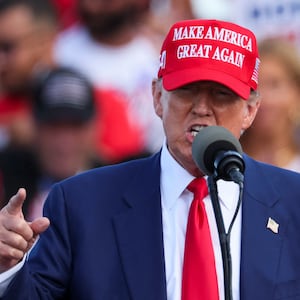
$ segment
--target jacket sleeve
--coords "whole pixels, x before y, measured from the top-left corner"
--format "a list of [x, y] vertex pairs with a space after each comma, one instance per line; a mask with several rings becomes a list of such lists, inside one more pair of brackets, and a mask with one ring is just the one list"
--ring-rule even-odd
[[6, 300], [40, 300], [63, 299], [66, 293], [66, 289], [69, 278], [71, 262], [71, 251], [70, 242], [68, 236], [68, 219], [64, 196], [62, 190], [59, 185], [55, 185], [50, 193], [46, 202], [44, 213], [50, 220], [51, 225], [39, 238], [38, 242], [32, 250], [27, 261], [12, 281], [1, 299]]

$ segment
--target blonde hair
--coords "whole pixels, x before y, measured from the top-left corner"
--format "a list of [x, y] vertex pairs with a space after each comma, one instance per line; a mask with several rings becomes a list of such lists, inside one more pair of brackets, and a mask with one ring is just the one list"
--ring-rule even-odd
[[263, 57], [270, 56], [274, 57], [275, 59], [279, 61], [284, 65], [288, 72], [290, 79], [295, 80], [296, 84], [300, 86], [300, 53], [298, 48], [291, 42], [286, 39], [282, 38], [268, 38], [259, 42], [258, 46], [260, 58], [263, 61]]

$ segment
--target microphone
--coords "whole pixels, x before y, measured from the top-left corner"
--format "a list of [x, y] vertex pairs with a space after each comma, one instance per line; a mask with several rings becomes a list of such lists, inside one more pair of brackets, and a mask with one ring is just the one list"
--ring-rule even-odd
[[192, 155], [195, 162], [199, 169], [205, 174], [209, 176], [213, 174], [218, 179], [222, 179], [228, 181], [233, 181], [239, 184], [244, 182], [244, 174], [245, 164], [242, 155], [242, 148], [238, 140], [230, 131], [223, 127], [219, 126], [209, 126], [200, 130], [193, 141], [192, 148]]

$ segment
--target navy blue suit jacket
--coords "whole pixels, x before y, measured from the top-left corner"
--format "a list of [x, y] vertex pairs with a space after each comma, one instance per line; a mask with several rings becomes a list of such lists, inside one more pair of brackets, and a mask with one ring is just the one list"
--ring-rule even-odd
[[[160, 193], [160, 155], [157, 154], [149, 158], [92, 170], [59, 183], [51, 191], [45, 207], [45, 214], [51, 219], [51, 226], [41, 237], [38, 244], [34, 249], [29, 260], [13, 281], [3, 299], [26, 300], [51, 299], [102, 300], [166, 300], [166, 290]], [[295, 173], [259, 163], [245, 156], [246, 165], [242, 217], [241, 287], [241, 300], [267, 300], [284, 299], [293, 300], [300, 299], [300, 175]], [[266, 228], [269, 216], [279, 224], [279, 230], [277, 234]]]

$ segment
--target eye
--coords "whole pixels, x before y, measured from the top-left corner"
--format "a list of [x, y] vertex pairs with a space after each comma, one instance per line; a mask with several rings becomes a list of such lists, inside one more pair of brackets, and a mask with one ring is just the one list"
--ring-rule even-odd
[[198, 86], [195, 84], [187, 84], [189, 85], [185, 85], [179, 88], [178, 91], [185, 92], [183, 93], [195, 94], [199, 92], [199, 86]]
[[10, 53], [16, 48], [16, 44], [12, 42], [7, 41], [3, 42], [5, 41], [0, 41], [0, 52], [9, 53]]
[[211, 91], [212, 95], [216, 98], [233, 99], [239, 98], [237, 97], [239, 96], [230, 90], [225, 88], [224, 88], [212, 88]]
[[214, 88], [213, 91], [214, 94], [224, 96], [232, 96], [233, 94], [232, 92], [226, 89], [218, 88]]
[[195, 88], [195, 85], [191, 84], [186, 84], [188, 85], [184, 85], [179, 88], [179, 90], [191, 90]]

